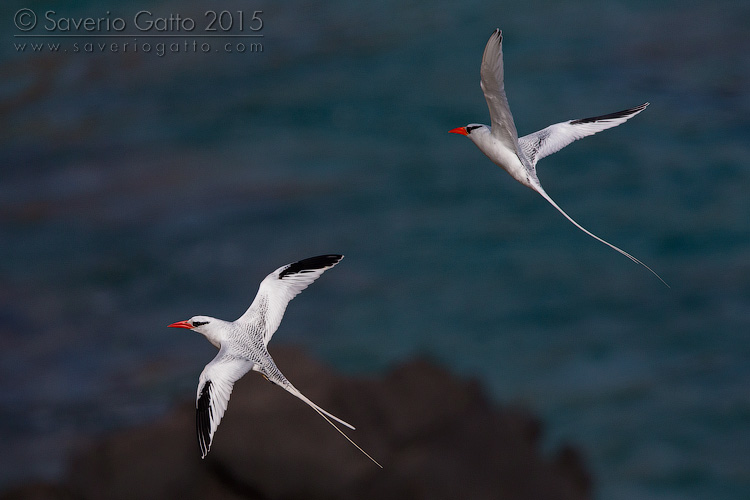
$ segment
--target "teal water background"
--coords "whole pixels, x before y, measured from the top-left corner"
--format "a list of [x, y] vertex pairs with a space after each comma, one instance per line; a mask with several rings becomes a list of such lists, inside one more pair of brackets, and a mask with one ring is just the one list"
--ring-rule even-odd
[[[197, 376], [215, 351], [202, 337], [164, 327], [198, 313], [232, 319], [244, 312], [264, 275], [282, 264], [321, 253], [342, 252], [347, 258], [292, 302], [274, 342], [299, 344], [343, 372], [370, 376], [414, 355], [430, 355], [458, 373], [479, 379], [500, 404], [523, 404], [544, 418], [546, 447], [572, 442], [583, 450], [599, 499], [733, 499], [750, 497], [750, 324], [750, 4], [741, 1], [427, 2], [212, 2], [210, 9], [263, 10], [262, 53], [74, 52], [75, 38], [61, 40], [63, 52], [18, 50], [13, 16], [22, 8], [72, 17], [120, 16], [129, 20], [141, 9], [202, 19], [207, 6], [196, 2], [5, 2], [0, 11], [5, 27], [0, 55], [0, 435], [7, 450], [0, 459], [0, 486], [32, 478], [60, 478], [68, 452], [98, 433], [152, 420], [194, 394]], [[649, 101], [648, 110], [621, 126], [575, 143], [539, 163], [539, 177], [550, 195], [582, 225], [641, 259], [670, 283], [670, 290], [643, 269], [575, 229], [547, 203], [490, 162], [465, 138], [446, 133], [450, 128], [489, 120], [479, 83], [479, 64], [485, 41], [495, 27], [503, 28], [507, 93], [520, 135], [559, 121], [611, 112]]]

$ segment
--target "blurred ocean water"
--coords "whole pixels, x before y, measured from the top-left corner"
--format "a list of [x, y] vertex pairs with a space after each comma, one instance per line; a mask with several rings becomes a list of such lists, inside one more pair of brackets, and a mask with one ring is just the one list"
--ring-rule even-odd
[[[73, 53], [75, 39], [63, 40], [63, 51], [19, 51], [11, 29], [0, 48], [0, 339], [0, 434], [8, 450], [0, 460], [0, 485], [61, 475], [66, 453], [97, 433], [150, 420], [194, 393], [199, 372], [215, 351], [201, 336], [166, 330], [165, 325], [198, 313], [233, 319], [245, 310], [264, 275], [286, 262], [321, 253], [341, 252], [346, 260], [293, 302], [274, 341], [300, 344], [344, 372], [373, 374], [412, 355], [427, 354], [486, 385], [500, 402], [522, 402], [545, 418], [548, 443], [572, 442], [581, 446], [595, 475], [599, 499], [734, 499], [750, 495], [750, 175], [750, 99], [749, 6], [744, 2], [610, 2], [565, 3], [429, 2], [248, 4], [229, 1], [213, 8], [263, 10], [262, 53]], [[496, 26], [505, 32], [506, 89], [520, 135], [556, 122], [614, 111], [650, 101], [649, 109], [624, 125], [576, 143], [539, 163], [539, 176], [551, 196], [581, 224], [647, 263], [672, 285], [668, 290], [646, 271], [575, 229], [541, 198], [516, 183], [449, 128], [489, 120], [479, 84], [479, 64], [485, 41]], [[121, 16], [129, 20], [141, 9], [201, 18], [207, 7], [197, 3], [121, 2], [116, 6], [74, 1], [54, 3], [59, 16]], [[22, 7], [41, 15], [52, 6], [38, 2], [6, 2], [0, 12], [7, 25]]]

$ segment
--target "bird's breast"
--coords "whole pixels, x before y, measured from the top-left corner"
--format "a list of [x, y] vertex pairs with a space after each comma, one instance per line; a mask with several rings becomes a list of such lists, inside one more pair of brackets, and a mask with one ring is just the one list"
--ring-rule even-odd
[[488, 158], [508, 172], [513, 178], [527, 187], [531, 187], [528, 171], [521, 161], [516, 152], [508, 148], [499, 141], [493, 141], [482, 144], [477, 144], [480, 149]]

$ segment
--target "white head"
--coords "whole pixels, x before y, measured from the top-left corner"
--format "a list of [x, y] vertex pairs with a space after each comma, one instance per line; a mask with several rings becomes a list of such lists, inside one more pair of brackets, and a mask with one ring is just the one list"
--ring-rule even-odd
[[179, 328], [184, 328], [192, 330], [202, 334], [213, 344], [220, 348], [217, 327], [226, 322], [207, 316], [195, 316], [187, 320], [170, 324], [168, 327]]
[[449, 131], [449, 133], [454, 133], [464, 135], [468, 137], [475, 143], [477, 143], [477, 140], [482, 140], [486, 135], [490, 133], [490, 129], [487, 125], [472, 123], [474, 124], [469, 124], [464, 127], [455, 128]]

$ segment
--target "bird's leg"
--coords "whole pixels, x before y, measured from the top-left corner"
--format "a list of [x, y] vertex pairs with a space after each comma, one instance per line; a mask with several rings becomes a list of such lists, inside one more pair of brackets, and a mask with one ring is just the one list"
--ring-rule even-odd
[[263, 373], [261, 371], [261, 374], [265, 380], [269, 382], [274, 385], [278, 385], [277, 383], [270, 379]]

